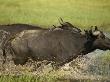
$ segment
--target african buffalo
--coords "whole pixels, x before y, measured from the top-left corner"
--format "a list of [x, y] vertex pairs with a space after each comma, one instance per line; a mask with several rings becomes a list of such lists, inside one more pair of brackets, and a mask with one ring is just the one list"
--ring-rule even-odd
[[[1, 35], [0, 40], [0, 56], [5, 56], [4, 57], [4, 60], [5, 58], [4, 63], [6, 59], [6, 55], [10, 48], [9, 48], [11, 40], [14, 40], [12, 39], [16, 37], [16, 35], [25, 30], [34, 30], [38, 31], [45, 30], [51, 31], [52, 29], [55, 30], [56, 30], [56, 28], [52, 28], [48, 29], [39, 27], [40, 26], [36, 26], [25, 24], [11, 24], [7, 25], [0, 25], [0, 37]], [[64, 22], [60, 23], [62, 25], [60, 26], [56, 27], [65, 30], [63, 29], [67, 30], [70, 30], [74, 32], [75, 32], [79, 31], [79, 30], [75, 28], [74, 27], [73, 25], [68, 22]], [[2, 57], [0, 58], [3, 59]], [[74, 30], [76, 29], [76, 31]], [[9, 56], [9, 53], [8, 54]]]
[[56, 30], [50, 30], [52, 31], [46, 30], [27, 30], [20, 33], [16, 38], [12, 40], [11, 45], [11, 52], [13, 55], [13, 59], [16, 65], [17, 64], [25, 64], [29, 57], [33, 59], [34, 60], [39, 61], [46, 60], [50, 61], [54, 61], [56, 65], [63, 65], [68, 62], [69, 62], [80, 55], [84, 55], [90, 52], [91, 52], [96, 49], [100, 49], [105, 50], [110, 49], [110, 39], [105, 36], [102, 31], [98, 30], [96, 26], [95, 29], [87, 30], [86, 29], [85, 34], [75, 33], [77, 32], [71, 32], [71, 30], [60, 29]]
[[38, 29], [47, 30], [38, 26], [36, 26], [25, 24], [10, 24], [8, 25], [0, 25], [0, 55], [0, 59], [3, 59], [1, 56], [5, 56], [4, 57], [6, 60], [6, 55], [7, 49], [9, 45], [10, 40], [14, 38], [16, 35], [17, 34], [24, 30], [40, 30]]

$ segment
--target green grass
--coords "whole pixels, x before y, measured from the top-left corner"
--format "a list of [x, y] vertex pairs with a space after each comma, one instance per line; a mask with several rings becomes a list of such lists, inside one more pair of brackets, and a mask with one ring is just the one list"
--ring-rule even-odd
[[92, 25], [96, 25], [105, 27], [106, 28], [105, 26], [110, 24], [110, 0], [0, 0], [0, 24], [20, 23], [23, 23], [39, 25], [43, 26], [48, 27], [52, 26], [53, 24], [57, 25], [58, 23], [58, 18], [61, 17], [66, 21], [68, 21], [77, 26], [84, 27], [88, 27]]
[[8, 75], [6, 76], [0, 76], [0, 82], [103, 82], [103, 80], [96, 80], [82, 79], [83, 80], [77, 79], [66, 79], [68, 80], [64, 79], [59, 80], [58, 78], [46, 77], [47, 76], [42, 77], [29, 75], [18, 76], [14, 76]]
[[55, 82], [56, 80], [56, 78], [48, 77], [47, 76], [43, 77], [35, 76], [31, 75], [27, 75], [17, 76], [8, 75], [6, 76], [0, 76], [0, 82]]
[[0, 82], [109, 82], [109, 79], [108, 81], [106, 80], [97, 80], [83, 79], [60, 79], [51, 77], [43, 76], [45, 77], [34, 76], [30, 75], [16, 76], [6, 75], [8, 76], [0, 76]]

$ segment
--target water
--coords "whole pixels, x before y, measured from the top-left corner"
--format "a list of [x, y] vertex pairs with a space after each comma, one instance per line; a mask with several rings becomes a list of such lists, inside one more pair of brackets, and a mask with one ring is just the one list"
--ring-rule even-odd
[[[61, 70], [64, 76], [63, 78], [67, 78], [60, 81], [58, 82], [110, 82], [110, 50], [107, 50], [105, 51], [97, 49], [96, 51], [95, 49], [95, 51], [88, 54], [83, 57], [80, 57], [65, 65], [65, 66], [61, 68], [63, 70]], [[77, 79], [85, 79], [83, 80], [75, 80]], [[100, 80], [102, 79], [107, 79], [105, 80]], [[91, 79], [93, 80], [90, 80]]]

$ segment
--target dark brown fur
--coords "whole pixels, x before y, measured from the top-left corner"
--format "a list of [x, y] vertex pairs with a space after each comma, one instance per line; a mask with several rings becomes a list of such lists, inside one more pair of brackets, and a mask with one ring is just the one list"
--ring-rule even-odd
[[[84, 55], [90, 52], [91, 52], [96, 49], [100, 49], [105, 50], [110, 49], [110, 39], [104, 36], [104, 35], [100, 30], [100, 34], [96, 35], [93, 34], [92, 30], [87, 31], [86, 30], [85, 35], [80, 35], [82, 34], [72, 32], [69, 30], [64, 30], [58, 29], [60, 30], [47, 31], [49, 30], [39, 30], [39, 33], [38, 31], [32, 32], [27, 31], [26, 34], [24, 31], [24, 33], [19, 39], [18, 37], [11, 43], [13, 52], [14, 52], [14, 58], [15, 64], [25, 64], [28, 59], [28, 57], [31, 57], [33, 60], [40, 61], [44, 60], [53, 61], [58, 65], [62, 65], [68, 62], [69, 62], [75, 58], [79, 55]], [[20, 36], [19, 34], [18, 36]]]
[[[12, 35], [17, 34], [17, 36], [10, 40], [12, 41], [8, 42], [10, 43], [10, 46], [7, 48], [10, 50], [10, 54], [14, 55], [13, 56], [13, 59], [16, 65], [17, 64], [25, 64], [28, 59], [28, 58], [32, 58], [33, 60], [40, 61], [46, 60], [50, 61], [54, 61], [56, 65], [63, 65], [68, 62], [69, 62], [75, 58], [79, 55], [84, 55], [90, 52], [91, 52], [96, 49], [100, 49], [105, 50], [110, 49], [110, 39], [105, 36], [102, 31], [101, 31], [96, 28], [94, 29], [96, 30], [89, 30], [85, 31], [85, 34], [80, 34], [81, 30], [75, 27], [71, 24], [67, 22], [64, 23], [62, 23], [61, 26], [56, 27], [56, 25], [54, 29], [50, 30], [51, 29], [45, 29], [35, 26], [33, 26], [25, 24], [19, 24], [5, 25], [1, 25], [0, 28], [1, 29], [6, 31], [12, 34]], [[8, 53], [4, 53], [5, 55]], [[4, 51], [2, 52], [5, 52], [5, 48]], [[59, 28], [61, 29], [56, 29]]]

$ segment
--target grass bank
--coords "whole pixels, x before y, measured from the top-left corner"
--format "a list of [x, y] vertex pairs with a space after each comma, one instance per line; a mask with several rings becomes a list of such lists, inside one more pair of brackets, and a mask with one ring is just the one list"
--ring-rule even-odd
[[42, 0], [8, 0], [0, 0], [0, 24], [20, 23], [22, 23], [33, 24], [48, 27], [52, 26], [52, 24], [58, 25], [58, 18], [61, 17], [65, 20], [68, 21], [77, 26], [84, 27], [88, 27], [92, 25], [104, 26], [102, 27], [107, 28], [108, 28], [110, 23], [110, 0], [76, 0]]

